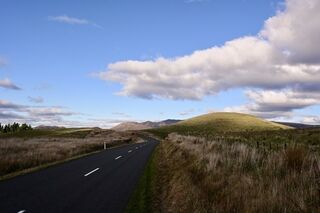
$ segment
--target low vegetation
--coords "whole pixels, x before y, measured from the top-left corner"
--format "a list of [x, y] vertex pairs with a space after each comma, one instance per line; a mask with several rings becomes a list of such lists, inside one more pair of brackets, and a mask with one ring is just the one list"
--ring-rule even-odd
[[155, 163], [154, 169], [157, 173], [152, 187], [155, 191], [151, 200], [153, 212], [318, 212], [320, 208], [320, 128], [295, 129], [242, 114], [232, 113], [214, 113], [183, 121], [171, 126], [147, 130], [163, 139], [157, 150], [158, 159]]
[[120, 145], [126, 143], [131, 143], [139, 140], [138, 136], [134, 133], [126, 132], [119, 133], [110, 130], [92, 129], [65, 129], [51, 130], [33, 130], [29, 132], [29, 134], [18, 132], [14, 134], [10, 134], [0, 138], [0, 154], [1, 158], [0, 163], [0, 179], [5, 177], [14, 175], [26, 170], [65, 160], [73, 157], [104, 149], [104, 143], [109, 147]]
[[145, 213], [154, 212], [154, 207], [156, 202], [157, 201], [153, 199], [156, 198], [157, 189], [155, 187], [159, 185], [154, 181], [158, 181], [158, 175], [159, 177], [158, 171], [157, 162], [159, 162], [159, 153], [156, 147], [156, 150], [151, 157], [137, 186], [130, 200], [125, 212], [132, 213]]
[[24, 123], [20, 125], [19, 123], [8, 124], [2, 125], [0, 122], [0, 134], [6, 134], [10, 133], [23, 132], [28, 131], [34, 129], [29, 125], [28, 125], [25, 123]]
[[196, 212], [315, 212], [319, 210], [320, 204], [319, 192], [320, 188], [319, 181], [319, 155], [303, 145], [289, 145], [278, 150], [268, 150], [250, 146], [244, 143], [230, 143], [222, 141], [209, 141], [205, 138], [190, 136], [184, 136], [176, 134], [170, 134], [166, 140], [161, 143], [158, 149], [161, 160], [157, 162], [158, 177], [156, 182], [158, 187], [157, 196], [153, 199], [162, 201], [154, 204], [154, 212]]
[[35, 138], [44, 137], [46, 138], [51, 137], [64, 137], [79, 138], [83, 138], [87, 136], [93, 129], [91, 128], [59, 128], [55, 129], [33, 129], [29, 131], [17, 131], [9, 132], [5, 134], [0, 134], [0, 139], [3, 138], [31, 138]]

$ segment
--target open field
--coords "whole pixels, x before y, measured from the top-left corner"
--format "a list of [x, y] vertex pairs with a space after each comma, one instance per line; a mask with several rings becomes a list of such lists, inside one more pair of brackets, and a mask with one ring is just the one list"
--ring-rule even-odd
[[158, 175], [154, 181], [155, 185], [151, 188], [156, 189], [152, 200], [154, 212], [318, 212], [320, 205], [319, 193], [320, 187], [319, 155], [304, 145], [289, 145], [284, 149], [270, 150], [250, 146], [244, 143], [231, 143], [220, 141], [212, 141], [199, 137], [179, 135], [172, 133], [160, 145], [157, 150], [159, 160], [154, 163]]
[[[263, 148], [267, 150], [275, 150], [282, 149], [290, 145], [299, 144], [304, 145], [316, 152], [320, 153], [320, 128], [307, 128], [305, 129], [292, 129], [278, 130], [254, 131], [232, 132], [199, 131], [185, 131], [181, 129], [179, 131], [175, 131], [172, 128], [172, 132], [177, 132], [182, 135], [187, 135], [205, 138], [206, 140], [213, 141], [219, 141], [229, 143], [244, 143], [250, 146], [259, 148]], [[157, 129], [148, 130], [148, 131], [162, 138], [167, 137], [171, 132], [161, 128]]]
[[[151, 199], [153, 212], [317, 212], [320, 208], [320, 128], [295, 129], [274, 125], [267, 121], [265, 126], [263, 120], [245, 116], [241, 114], [220, 114], [217, 118], [217, 114], [213, 116], [200, 116], [175, 125], [156, 129], [146, 130], [164, 139], [154, 153], [157, 158], [153, 162], [154, 178], [149, 194], [154, 195]], [[246, 124], [232, 120], [237, 117]], [[250, 128], [255, 125], [260, 126], [259, 128]]]
[[126, 143], [132, 143], [138, 141], [139, 139], [135, 133], [125, 132], [120, 133], [109, 130], [93, 129], [60, 129], [56, 130], [33, 130], [26, 132], [4, 135], [0, 135], [0, 154], [1, 158], [0, 165], [0, 177], [25, 170], [68, 159], [73, 157], [104, 149], [104, 142], [109, 147], [120, 145]]
[[95, 130], [92, 128], [59, 128], [55, 129], [35, 129], [27, 131], [15, 132], [0, 134], [0, 139], [7, 138], [27, 138], [46, 137], [66, 137], [79, 138], [83, 138], [87, 136], [92, 130]]

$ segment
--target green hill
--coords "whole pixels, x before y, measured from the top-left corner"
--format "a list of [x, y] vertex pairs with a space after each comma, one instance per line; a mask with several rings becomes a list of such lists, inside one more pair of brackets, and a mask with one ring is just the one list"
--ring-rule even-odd
[[291, 127], [276, 123], [264, 120], [248, 114], [234, 113], [220, 112], [218, 113], [211, 113], [199, 116], [179, 122], [174, 125], [159, 128], [151, 131], [159, 134], [163, 136], [171, 132], [177, 132], [182, 134], [201, 135], [205, 134], [224, 133], [232, 132], [255, 131], [277, 130], [284, 129], [290, 129]]

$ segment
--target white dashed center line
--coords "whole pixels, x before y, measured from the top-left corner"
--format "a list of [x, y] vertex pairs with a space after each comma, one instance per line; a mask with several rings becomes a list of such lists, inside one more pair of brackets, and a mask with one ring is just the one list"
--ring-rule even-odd
[[16, 213], [23, 213], [27, 211], [25, 210], [21, 210]]
[[114, 159], [117, 160], [123, 156], [119, 156]]
[[97, 171], [98, 170], [100, 169], [98, 168], [95, 169], [84, 175], [85, 177]]
[[132, 152], [132, 150], [129, 150], [128, 153]]

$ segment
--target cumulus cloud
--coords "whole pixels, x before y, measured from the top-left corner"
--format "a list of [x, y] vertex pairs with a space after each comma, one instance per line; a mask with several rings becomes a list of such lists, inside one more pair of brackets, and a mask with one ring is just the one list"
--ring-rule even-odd
[[31, 102], [36, 103], [43, 103], [44, 101], [44, 99], [42, 97], [38, 96], [39, 97], [34, 97], [28, 96], [28, 100]]
[[0, 80], [0, 87], [2, 87], [8, 89], [17, 90], [21, 90], [21, 88], [16, 85], [7, 78], [6, 79]]
[[62, 15], [58, 16], [50, 16], [47, 18], [51, 21], [54, 21], [68, 24], [75, 25], [91, 25], [98, 28], [102, 28], [101, 26], [97, 24], [86, 19], [83, 19], [72, 17], [65, 15]]
[[268, 19], [265, 24], [264, 29], [260, 33], [260, 35], [267, 39], [270, 43], [280, 50], [286, 51], [290, 56], [290, 61], [297, 63], [320, 63], [320, 52], [316, 41], [319, 39], [320, 27], [320, 12], [319, 14], [320, 2], [317, 0], [287, 0], [285, 9], [283, 11], [279, 11], [277, 15]]
[[222, 91], [234, 88], [244, 88], [250, 90], [248, 95], [252, 102], [249, 108], [254, 108], [262, 113], [275, 112], [289, 113], [294, 109], [298, 109], [319, 103], [319, 97], [315, 97], [320, 90], [320, 51], [318, 45], [320, 30], [320, 0], [286, 0], [284, 8], [265, 22], [264, 26], [256, 36], [246, 36], [226, 42], [223, 46], [210, 48], [193, 52], [192, 54], [174, 58], [159, 58], [154, 60], [144, 61], [131, 60], [112, 63], [107, 66], [107, 70], [96, 74], [101, 80], [119, 82], [122, 86], [122, 90], [117, 94], [127, 96], [134, 96], [147, 99], [158, 98], [163, 98], [177, 100], [182, 99], [199, 100], [208, 95], [214, 95]]
[[295, 92], [295, 91], [290, 90], [288, 91], [248, 91], [247, 94], [250, 99], [258, 106], [258, 110], [263, 112], [276, 111], [282, 111], [284, 112], [291, 111], [295, 109], [300, 109], [320, 103], [320, 99], [311, 97], [306, 97], [302, 96], [299, 92]]
[[232, 107], [225, 107], [224, 111], [236, 112], [240, 112], [252, 114], [256, 115], [260, 117], [269, 118], [288, 118], [294, 116], [293, 111], [297, 109], [302, 109], [314, 105], [320, 104], [320, 95], [312, 92], [308, 93], [303, 91], [295, 90], [284, 90], [280, 91], [274, 90], [262, 90], [258, 91], [250, 90], [246, 92], [246, 94], [251, 103], [245, 105]]

